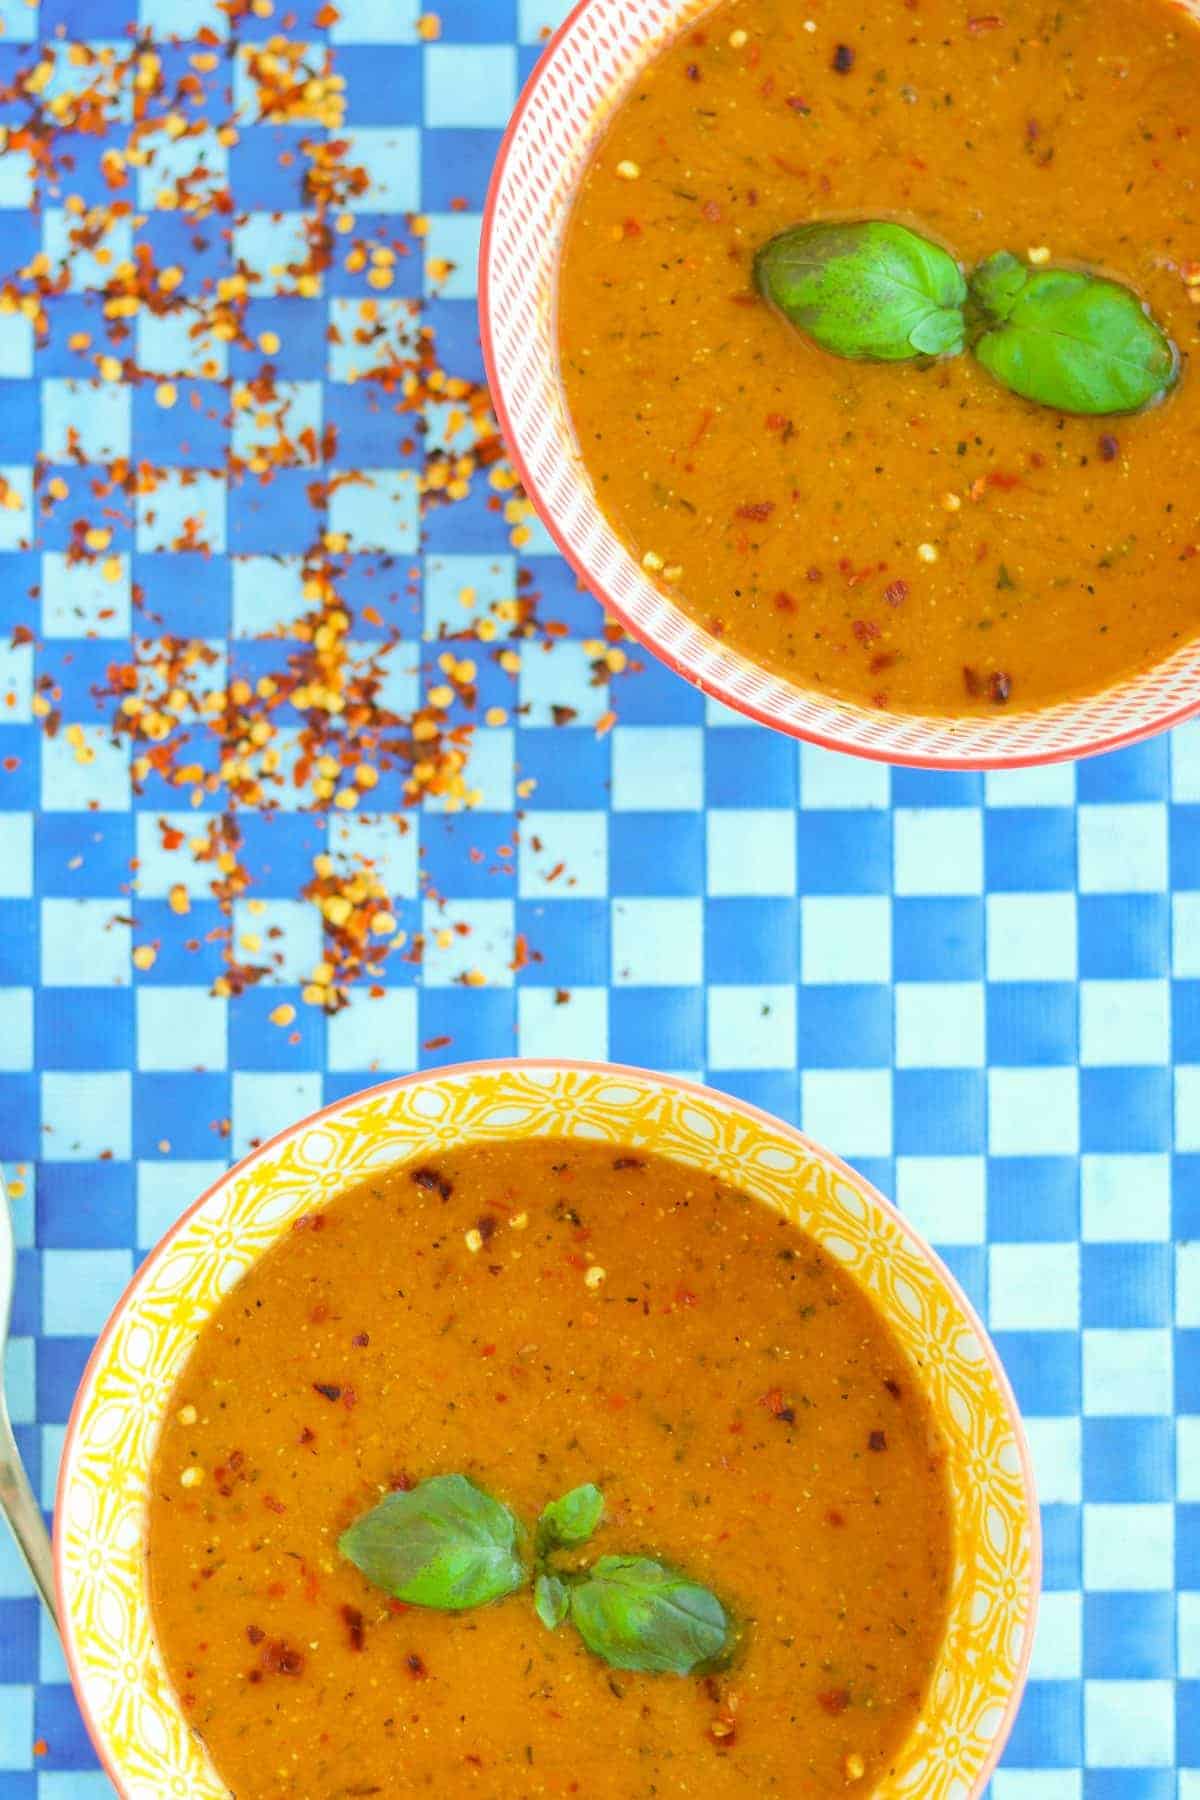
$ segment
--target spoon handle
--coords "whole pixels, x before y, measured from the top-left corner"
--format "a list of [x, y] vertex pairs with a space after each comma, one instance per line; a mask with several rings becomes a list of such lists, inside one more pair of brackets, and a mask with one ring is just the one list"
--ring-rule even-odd
[[16, 1249], [8, 1194], [0, 1165], [0, 1512], [6, 1517], [28, 1569], [53, 1622], [57, 1625], [58, 1619], [51, 1544], [36, 1497], [29, 1482], [10, 1421], [4, 1391], [4, 1359], [16, 1273]]
[[52, 1620], [57, 1625], [58, 1619], [51, 1542], [37, 1501], [25, 1470], [6, 1410], [0, 1402], [0, 1507], [8, 1521], [19, 1549]]

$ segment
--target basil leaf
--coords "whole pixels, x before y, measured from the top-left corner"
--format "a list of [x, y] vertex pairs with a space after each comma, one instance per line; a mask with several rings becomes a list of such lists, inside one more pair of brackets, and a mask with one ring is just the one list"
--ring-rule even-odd
[[555, 1630], [567, 1615], [570, 1603], [569, 1589], [563, 1581], [554, 1575], [543, 1573], [536, 1580], [534, 1594], [535, 1608], [543, 1624], [551, 1631]]
[[520, 1526], [511, 1511], [459, 1473], [431, 1478], [408, 1491], [394, 1492], [348, 1528], [339, 1541], [339, 1552], [358, 1567], [368, 1580], [406, 1603], [443, 1610], [462, 1610], [496, 1600], [521, 1588], [529, 1578], [519, 1551]]
[[1056, 268], [1030, 269], [1009, 252], [1001, 252], [984, 263], [970, 280], [971, 309], [980, 332], [973, 346], [976, 357], [999, 382], [1022, 397], [1061, 411], [1092, 416], [1136, 412], [1167, 392], [1178, 378], [1178, 350], [1133, 291], [1110, 279], [1077, 270]]
[[570, 1589], [571, 1618], [588, 1648], [616, 1668], [683, 1675], [722, 1656], [731, 1627], [717, 1596], [655, 1560], [631, 1556], [604, 1556], [595, 1563], [586, 1580]]
[[591, 1483], [575, 1488], [547, 1506], [539, 1518], [537, 1529], [537, 1545], [540, 1552], [563, 1546], [574, 1546], [587, 1542], [603, 1518], [604, 1504], [602, 1491]]
[[963, 306], [968, 292], [960, 266], [947, 251], [899, 224], [886, 221], [815, 222], [791, 228], [768, 242], [757, 254], [754, 273], [761, 294], [823, 348], [839, 356], [857, 360], [899, 361], [916, 357], [956, 355], [964, 348]]

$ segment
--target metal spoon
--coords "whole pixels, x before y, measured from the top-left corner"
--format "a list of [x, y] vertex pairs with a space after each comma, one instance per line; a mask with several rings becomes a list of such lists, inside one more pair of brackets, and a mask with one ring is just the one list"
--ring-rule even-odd
[[51, 1618], [57, 1625], [57, 1609], [51, 1543], [40, 1509], [23, 1464], [8, 1413], [3, 1376], [4, 1353], [7, 1346], [16, 1269], [16, 1249], [8, 1193], [0, 1169], [0, 1506]]

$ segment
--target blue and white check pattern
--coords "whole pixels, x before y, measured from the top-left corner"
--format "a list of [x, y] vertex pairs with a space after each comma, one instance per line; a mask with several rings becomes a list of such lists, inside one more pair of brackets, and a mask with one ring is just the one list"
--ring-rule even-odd
[[[383, 855], [406, 927], [439, 924], [418, 869], [473, 935], [418, 969], [394, 962], [384, 995], [330, 1021], [298, 1003], [295, 1044], [266, 1015], [298, 992], [319, 948], [313, 913], [295, 899], [327, 828], [295, 810], [246, 825], [262, 916], [240, 916], [239, 930], [281, 930], [282, 983], [229, 1004], [208, 994], [219, 951], [184, 949], [221, 921], [196, 871], [158, 845], [167, 790], [132, 796], [125, 752], [110, 747], [90, 692], [108, 660], [129, 654], [131, 583], [168, 630], [218, 641], [234, 668], [256, 669], [254, 639], [295, 605], [295, 564], [315, 530], [299, 473], [227, 492], [215, 479], [155, 495], [155, 519], [113, 526], [122, 579], [102, 585], [63, 558], [72, 506], [59, 507], [31, 554], [33, 460], [43, 455], [86, 505], [85, 475], [63, 460], [68, 422], [90, 456], [133, 453], [178, 469], [220, 467], [228, 446], [223, 393], [191, 374], [200, 351], [168, 320], [138, 320], [138, 361], [214, 404], [163, 412], [150, 385], [90, 388], [65, 340], [90, 319], [83, 269], [41, 348], [23, 318], [0, 314], [0, 469], [24, 507], [0, 511], [0, 1139], [8, 1167], [35, 1160], [17, 1207], [22, 1263], [7, 1383], [22, 1445], [48, 1506], [69, 1404], [93, 1337], [145, 1249], [237, 1150], [309, 1109], [391, 1072], [513, 1051], [624, 1060], [702, 1076], [795, 1121], [855, 1161], [932, 1237], [992, 1325], [1028, 1420], [1045, 1513], [1047, 1590], [1029, 1694], [994, 1787], [994, 1800], [1200, 1800], [1200, 727], [1085, 766], [985, 777], [898, 772], [796, 746], [714, 708], [656, 665], [616, 686], [620, 725], [599, 741], [590, 727], [608, 704], [582, 647], [599, 616], [539, 535], [527, 560], [544, 609], [575, 635], [513, 677], [486, 673], [484, 703], [529, 706], [514, 727], [482, 733], [471, 770], [485, 804], [471, 817], [429, 809], [406, 838], [367, 820], [337, 821], [332, 841]], [[292, 34], [330, 43], [347, 82], [347, 128], [374, 183], [361, 219], [391, 230], [415, 206], [430, 215], [428, 253], [458, 266], [429, 308], [446, 367], [481, 375], [472, 283], [481, 204], [504, 122], [563, 0], [441, 0], [442, 39], [426, 44], [398, 0], [337, 0], [338, 22], [318, 31], [306, 0]], [[512, 595], [517, 564], [483, 493], [433, 516], [422, 545], [394, 440], [326, 332], [362, 293], [359, 278], [331, 269], [319, 299], [254, 298], [250, 330], [278, 332], [295, 423], [337, 424], [339, 466], [373, 471], [377, 486], [338, 489], [328, 526], [421, 572], [426, 636], [461, 616], [457, 594]], [[108, 1790], [81, 1728], [56, 1642], [0, 1532], [0, 1800], [96, 1800]], [[0, 83], [61, 26], [97, 42], [227, 25], [208, 0], [0, 0]], [[248, 127], [225, 157], [239, 205], [253, 212], [237, 241], [257, 266], [288, 260], [300, 199], [296, 166], [279, 165], [289, 128]], [[7, 267], [61, 242], [61, 213], [31, 214], [23, 161], [0, 157], [0, 238]], [[196, 278], [228, 266], [218, 233], [202, 255], [147, 191], [144, 239]], [[44, 742], [30, 710], [35, 677], [51, 674], [96, 756], [82, 767], [64, 738]], [[218, 555], [204, 560], [159, 548], [201, 503]], [[139, 941], [162, 940], [152, 970], [131, 967], [131, 912]], [[375, 597], [380, 556], [360, 555], [350, 582]], [[195, 895], [187, 922], [169, 911], [167, 887], [184, 879]], [[400, 296], [425, 280], [416, 256], [398, 265]], [[258, 359], [234, 348], [227, 372], [251, 376]], [[515, 933], [539, 958], [513, 975]], [[489, 977], [482, 989], [454, 982], [467, 961]], [[39, 644], [7, 647], [15, 625], [32, 625]], [[417, 648], [396, 695], [416, 694]], [[578, 709], [572, 726], [551, 725], [554, 703]], [[250, 16], [246, 40], [279, 28]], [[517, 783], [536, 782], [518, 818]], [[82, 158], [72, 186], [97, 181]]]

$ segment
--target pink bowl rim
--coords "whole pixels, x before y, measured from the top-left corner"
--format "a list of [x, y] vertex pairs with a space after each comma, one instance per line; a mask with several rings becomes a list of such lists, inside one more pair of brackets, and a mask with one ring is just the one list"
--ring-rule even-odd
[[1088, 757], [1133, 746], [1188, 721], [1200, 713], [1200, 685], [1195, 698], [1137, 724], [1062, 747], [1001, 755], [973, 754], [928, 754], [910, 750], [896, 751], [846, 740], [837, 735], [773, 717], [765, 708], [736, 696], [724, 683], [697, 672], [687, 662], [643, 630], [599, 584], [570, 547], [558, 523], [542, 503], [539, 490], [519, 445], [499, 373], [494, 343], [491, 266], [496, 212], [515, 138], [541, 82], [545, 65], [589, 8], [592, 0], [578, 0], [541, 48], [538, 62], [526, 81], [500, 143], [485, 200], [478, 265], [478, 301], [483, 359], [492, 405], [511, 462], [545, 529], [585, 590], [663, 665], [710, 697], [756, 723], [814, 746], [893, 766], [954, 772], [1014, 770], [1082, 760]]
[[1012, 1731], [1026, 1687], [1037, 1628], [1043, 1571], [1043, 1536], [1032, 1456], [1017, 1400], [991, 1336], [967, 1294], [939, 1255], [891, 1201], [849, 1164], [803, 1132], [760, 1107], [702, 1083], [633, 1065], [581, 1059], [502, 1057], [446, 1065], [393, 1078], [331, 1102], [271, 1136], [235, 1162], [193, 1202], [155, 1244], [121, 1294], [91, 1352], [81, 1376], [66, 1427], [55, 1494], [53, 1547], [55, 1582], [64, 1651], [74, 1694], [96, 1754], [120, 1798], [128, 1794], [109, 1755], [103, 1733], [88, 1707], [81, 1675], [81, 1658], [67, 1601], [68, 1581], [58, 1520], [63, 1516], [73, 1450], [91, 1377], [131, 1300], [186, 1225], [219, 1189], [247, 1169], [252, 1162], [333, 1114], [362, 1101], [434, 1081], [542, 1069], [630, 1078], [721, 1104], [818, 1153], [835, 1170], [883, 1211], [945, 1285], [977, 1338], [1001, 1396], [1018, 1450], [1030, 1539], [1030, 1560], [1023, 1647], [1005, 1709], [988, 1758], [967, 1799], [981, 1800]]

